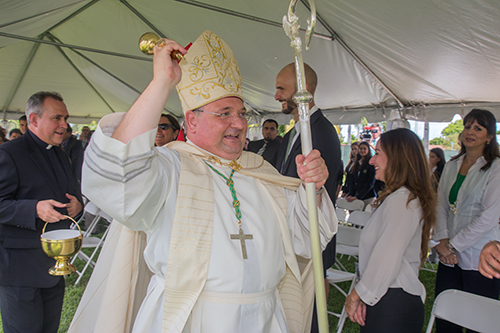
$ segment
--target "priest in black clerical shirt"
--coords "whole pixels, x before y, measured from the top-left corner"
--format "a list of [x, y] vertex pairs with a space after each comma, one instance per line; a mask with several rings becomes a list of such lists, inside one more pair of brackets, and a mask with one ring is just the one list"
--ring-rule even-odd
[[64, 216], [76, 217], [82, 213], [82, 198], [79, 184], [71, 170], [69, 158], [59, 146], [67, 129], [68, 112], [61, 96], [57, 93], [41, 92], [31, 95], [27, 105], [28, 129], [24, 135], [0, 146], [0, 307], [4, 332], [57, 332], [62, 308], [65, 284], [63, 276], [51, 276], [47, 270], [56, 263], [44, 253], [41, 247], [40, 235], [47, 222], [46, 231], [57, 229], [68, 229], [72, 223]]

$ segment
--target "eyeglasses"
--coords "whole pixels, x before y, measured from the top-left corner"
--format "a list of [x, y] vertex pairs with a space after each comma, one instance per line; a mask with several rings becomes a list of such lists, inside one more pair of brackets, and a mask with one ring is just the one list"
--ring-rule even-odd
[[214, 115], [223, 122], [231, 123], [235, 121], [238, 118], [243, 121], [247, 123], [250, 118], [250, 115], [245, 111], [241, 111], [237, 114], [232, 116], [230, 112], [218, 113], [206, 111], [199, 109], [192, 110], [196, 112], [208, 113]]
[[378, 129], [373, 129], [372, 128], [371, 133], [378, 133]]
[[163, 130], [169, 130], [167, 129], [172, 128], [173, 131], [176, 131], [177, 129], [176, 127], [170, 124], [166, 123], [161, 123], [157, 125], [159, 126], [157, 127], [161, 127], [159, 128]]

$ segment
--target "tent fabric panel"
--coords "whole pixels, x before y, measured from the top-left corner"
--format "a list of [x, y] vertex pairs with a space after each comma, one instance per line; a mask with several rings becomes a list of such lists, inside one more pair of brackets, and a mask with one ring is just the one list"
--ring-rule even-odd
[[379, 77], [395, 91], [396, 95], [403, 96], [406, 101], [425, 101], [433, 103], [467, 100], [480, 101], [499, 100], [500, 92], [492, 88], [500, 83], [500, 66], [498, 17], [500, 17], [500, 9], [496, 0], [456, 1], [452, 4], [427, 0], [415, 2], [405, 1], [386, 1], [383, 6], [376, 2], [364, 0], [355, 2], [320, 2], [323, 6], [317, 6], [328, 13], [334, 27], [342, 37]]
[[[87, 1], [50, 0], [38, 1], [11, 1], [7, 0], [0, 3], [0, 26], [4, 26], [0, 30], [3, 32], [32, 37], [36, 36], [48, 29], [52, 26], [65, 18], [85, 4]], [[0, 37], [0, 47], [18, 43], [15, 39]], [[6, 24], [27, 18], [33, 15], [46, 12], [51, 10], [50, 14], [42, 15], [14, 24], [5, 26]]]

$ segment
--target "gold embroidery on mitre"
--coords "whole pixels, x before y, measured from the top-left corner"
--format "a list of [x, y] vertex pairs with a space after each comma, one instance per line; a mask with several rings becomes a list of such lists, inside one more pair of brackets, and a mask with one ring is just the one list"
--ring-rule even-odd
[[181, 61], [180, 65], [183, 72], [183, 76], [177, 87], [177, 88], [184, 112], [188, 110], [192, 110], [224, 97], [234, 96], [242, 99], [242, 95], [241, 78], [237, 62], [229, 46], [218, 36], [212, 32], [207, 30], [197, 39], [186, 55], [186, 61]]

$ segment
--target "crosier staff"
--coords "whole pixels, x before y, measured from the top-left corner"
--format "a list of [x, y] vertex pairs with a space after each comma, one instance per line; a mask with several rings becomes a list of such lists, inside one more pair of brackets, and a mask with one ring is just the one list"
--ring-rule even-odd
[[[294, 50], [297, 85], [297, 91], [294, 95], [294, 101], [298, 104], [299, 120], [301, 135], [302, 154], [306, 156], [312, 151], [312, 143], [310, 126], [309, 105], [313, 97], [306, 89], [306, 80], [304, 72], [304, 65], [302, 55], [302, 45], [299, 32], [298, 16], [295, 15], [295, 11], [297, 0], [291, 0], [288, 11], [288, 15], [283, 16], [283, 27], [285, 32], [291, 41], [291, 46]], [[318, 225], [318, 211], [316, 196], [316, 189], [314, 183], [305, 183], [306, 188], [312, 252], [313, 267], [315, 287], [316, 303], [319, 333], [328, 333], [328, 323], [326, 307], [326, 299], [323, 272], [323, 266]], [[308, 25], [305, 42], [307, 50], [316, 22], [316, 13], [314, 0], [309, 0], [311, 12], [311, 17], [308, 21]]]

